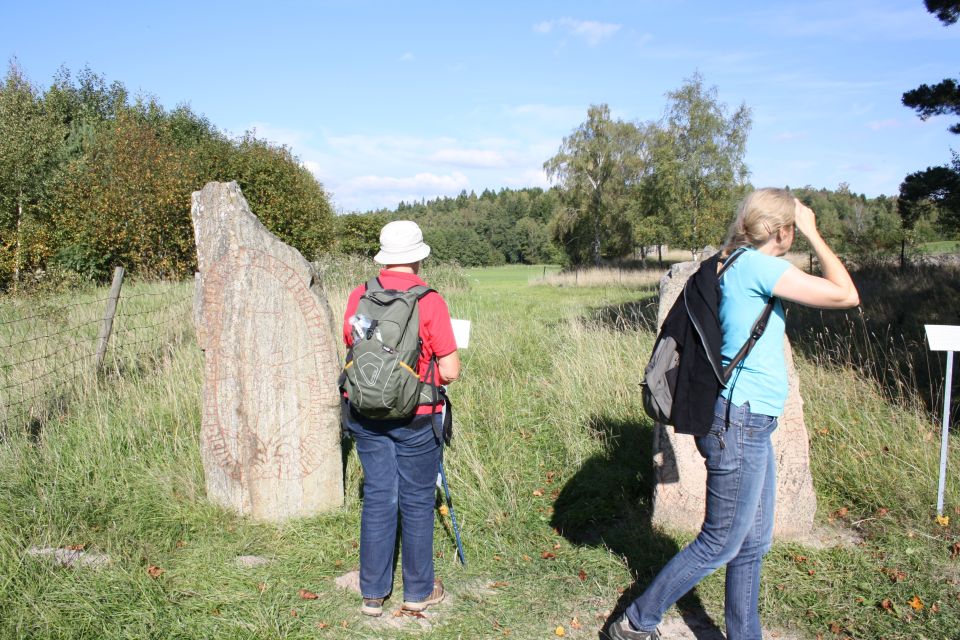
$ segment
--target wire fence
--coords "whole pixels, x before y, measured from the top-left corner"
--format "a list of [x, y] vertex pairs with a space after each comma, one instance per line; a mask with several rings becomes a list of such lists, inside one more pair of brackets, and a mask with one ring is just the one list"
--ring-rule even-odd
[[121, 288], [112, 330], [101, 367], [97, 367], [97, 352], [109, 297], [103, 289], [45, 298], [9, 298], [0, 302], [0, 436], [18, 432], [36, 436], [49, 421], [65, 416], [72, 402], [82, 395], [109, 381], [110, 377], [147, 372], [172, 355], [173, 350], [191, 334], [190, 316], [192, 289], [190, 283], [130, 283]]

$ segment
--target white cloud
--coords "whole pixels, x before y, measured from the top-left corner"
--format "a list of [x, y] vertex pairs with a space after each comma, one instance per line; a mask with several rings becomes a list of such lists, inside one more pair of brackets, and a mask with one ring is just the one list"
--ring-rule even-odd
[[502, 154], [494, 150], [472, 149], [444, 148], [436, 151], [429, 157], [429, 161], [465, 167], [488, 168], [498, 168], [506, 166], [507, 160]]
[[550, 182], [542, 169], [532, 169], [522, 172], [514, 177], [510, 177], [506, 179], [506, 184], [511, 187], [519, 188], [530, 187], [540, 187], [546, 189], [550, 187]]
[[341, 191], [394, 192], [404, 191], [421, 195], [430, 195], [458, 193], [469, 186], [469, 180], [463, 173], [455, 172], [450, 175], [439, 175], [425, 172], [409, 177], [397, 177], [370, 175], [359, 176], [345, 181], [341, 186]]
[[583, 21], [565, 17], [558, 20], [543, 21], [534, 25], [533, 29], [538, 33], [550, 33], [555, 30], [564, 32], [570, 35], [581, 39], [591, 46], [595, 46], [610, 38], [620, 30], [623, 25], [593, 21]]
[[284, 145], [291, 148], [302, 147], [313, 137], [313, 133], [308, 131], [274, 126], [269, 123], [263, 122], [252, 122], [247, 126], [247, 130], [253, 132], [258, 139], [266, 140], [276, 144]]
[[401, 55], [401, 56], [398, 61], [405, 62], [409, 62], [414, 61], [415, 57], [413, 53], [408, 51]]

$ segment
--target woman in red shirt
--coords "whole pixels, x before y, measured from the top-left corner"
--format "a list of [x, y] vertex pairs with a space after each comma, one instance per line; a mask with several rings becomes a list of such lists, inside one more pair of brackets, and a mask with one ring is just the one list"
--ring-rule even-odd
[[[360, 551], [360, 584], [363, 600], [361, 612], [371, 616], [381, 616], [383, 603], [392, 591], [398, 513], [401, 520], [401, 550], [404, 597], [403, 608], [419, 612], [444, 599], [443, 585], [434, 575], [433, 535], [435, 494], [442, 444], [432, 427], [434, 407], [422, 404], [411, 418], [396, 420], [372, 420], [351, 409], [344, 412], [344, 426], [354, 439], [364, 473], [364, 493], [361, 520]], [[431, 252], [417, 224], [411, 221], [394, 221], [384, 226], [380, 235], [380, 251], [373, 259], [384, 267], [377, 278], [384, 289], [407, 290], [413, 286], [426, 284], [418, 275], [421, 263]], [[423, 378], [432, 359], [436, 359], [437, 384], [446, 384], [459, 377], [460, 363], [447, 304], [437, 292], [430, 292], [419, 301], [419, 334], [422, 344], [417, 373]], [[348, 320], [356, 311], [366, 286], [360, 285], [349, 295], [344, 321], [343, 335], [347, 347], [352, 345], [352, 329]]]

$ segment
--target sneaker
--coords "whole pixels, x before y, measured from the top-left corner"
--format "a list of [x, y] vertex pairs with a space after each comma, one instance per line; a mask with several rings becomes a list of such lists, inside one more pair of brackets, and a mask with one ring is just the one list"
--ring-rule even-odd
[[373, 617], [378, 617], [382, 615], [383, 609], [383, 605], [385, 598], [363, 598], [362, 605], [360, 609], [362, 614]]
[[659, 640], [661, 636], [658, 630], [648, 631], [639, 631], [633, 628], [632, 625], [626, 615], [622, 615], [611, 624], [607, 632], [606, 637], [610, 640]]
[[445, 592], [441, 581], [438, 579], [434, 581], [434, 586], [432, 591], [424, 600], [414, 602], [404, 600], [402, 607], [404, 610], [418, 612], [425, 610], [429, 606], [439, 603], [444, 599]]

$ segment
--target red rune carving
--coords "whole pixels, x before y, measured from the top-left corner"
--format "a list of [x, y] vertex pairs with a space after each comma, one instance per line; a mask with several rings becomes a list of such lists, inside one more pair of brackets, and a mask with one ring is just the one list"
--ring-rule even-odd
[[[331, 448], [323, 415], [336, 412], [339, 401], [334, 384], [321, 385], [321, 375], [336, 376], [335, 353], [331, 345], [329, 311], [319, 306], [313, 294], [295, 269], [270, 255], [251, 249], [243, 249], [214, 263], [204, 276], [202, 293], [205, 345], [205, 399], [201, 437], [208, 455], [233, 479], [299, 479], [319, 468], [322, 452]], [[275, 286], [280, 293], [292, 297], [300, 314], [281, 314], [266, 303], [277, 296], [250, 296], [249, 285], [254, 277], [261, 287]], [[234, 331], [233, 341], [224, 341], [224, 331]], [[308, 340], [296, 340], [305, 328]], [[304, 370], [315, 372], [304, 376]]]

